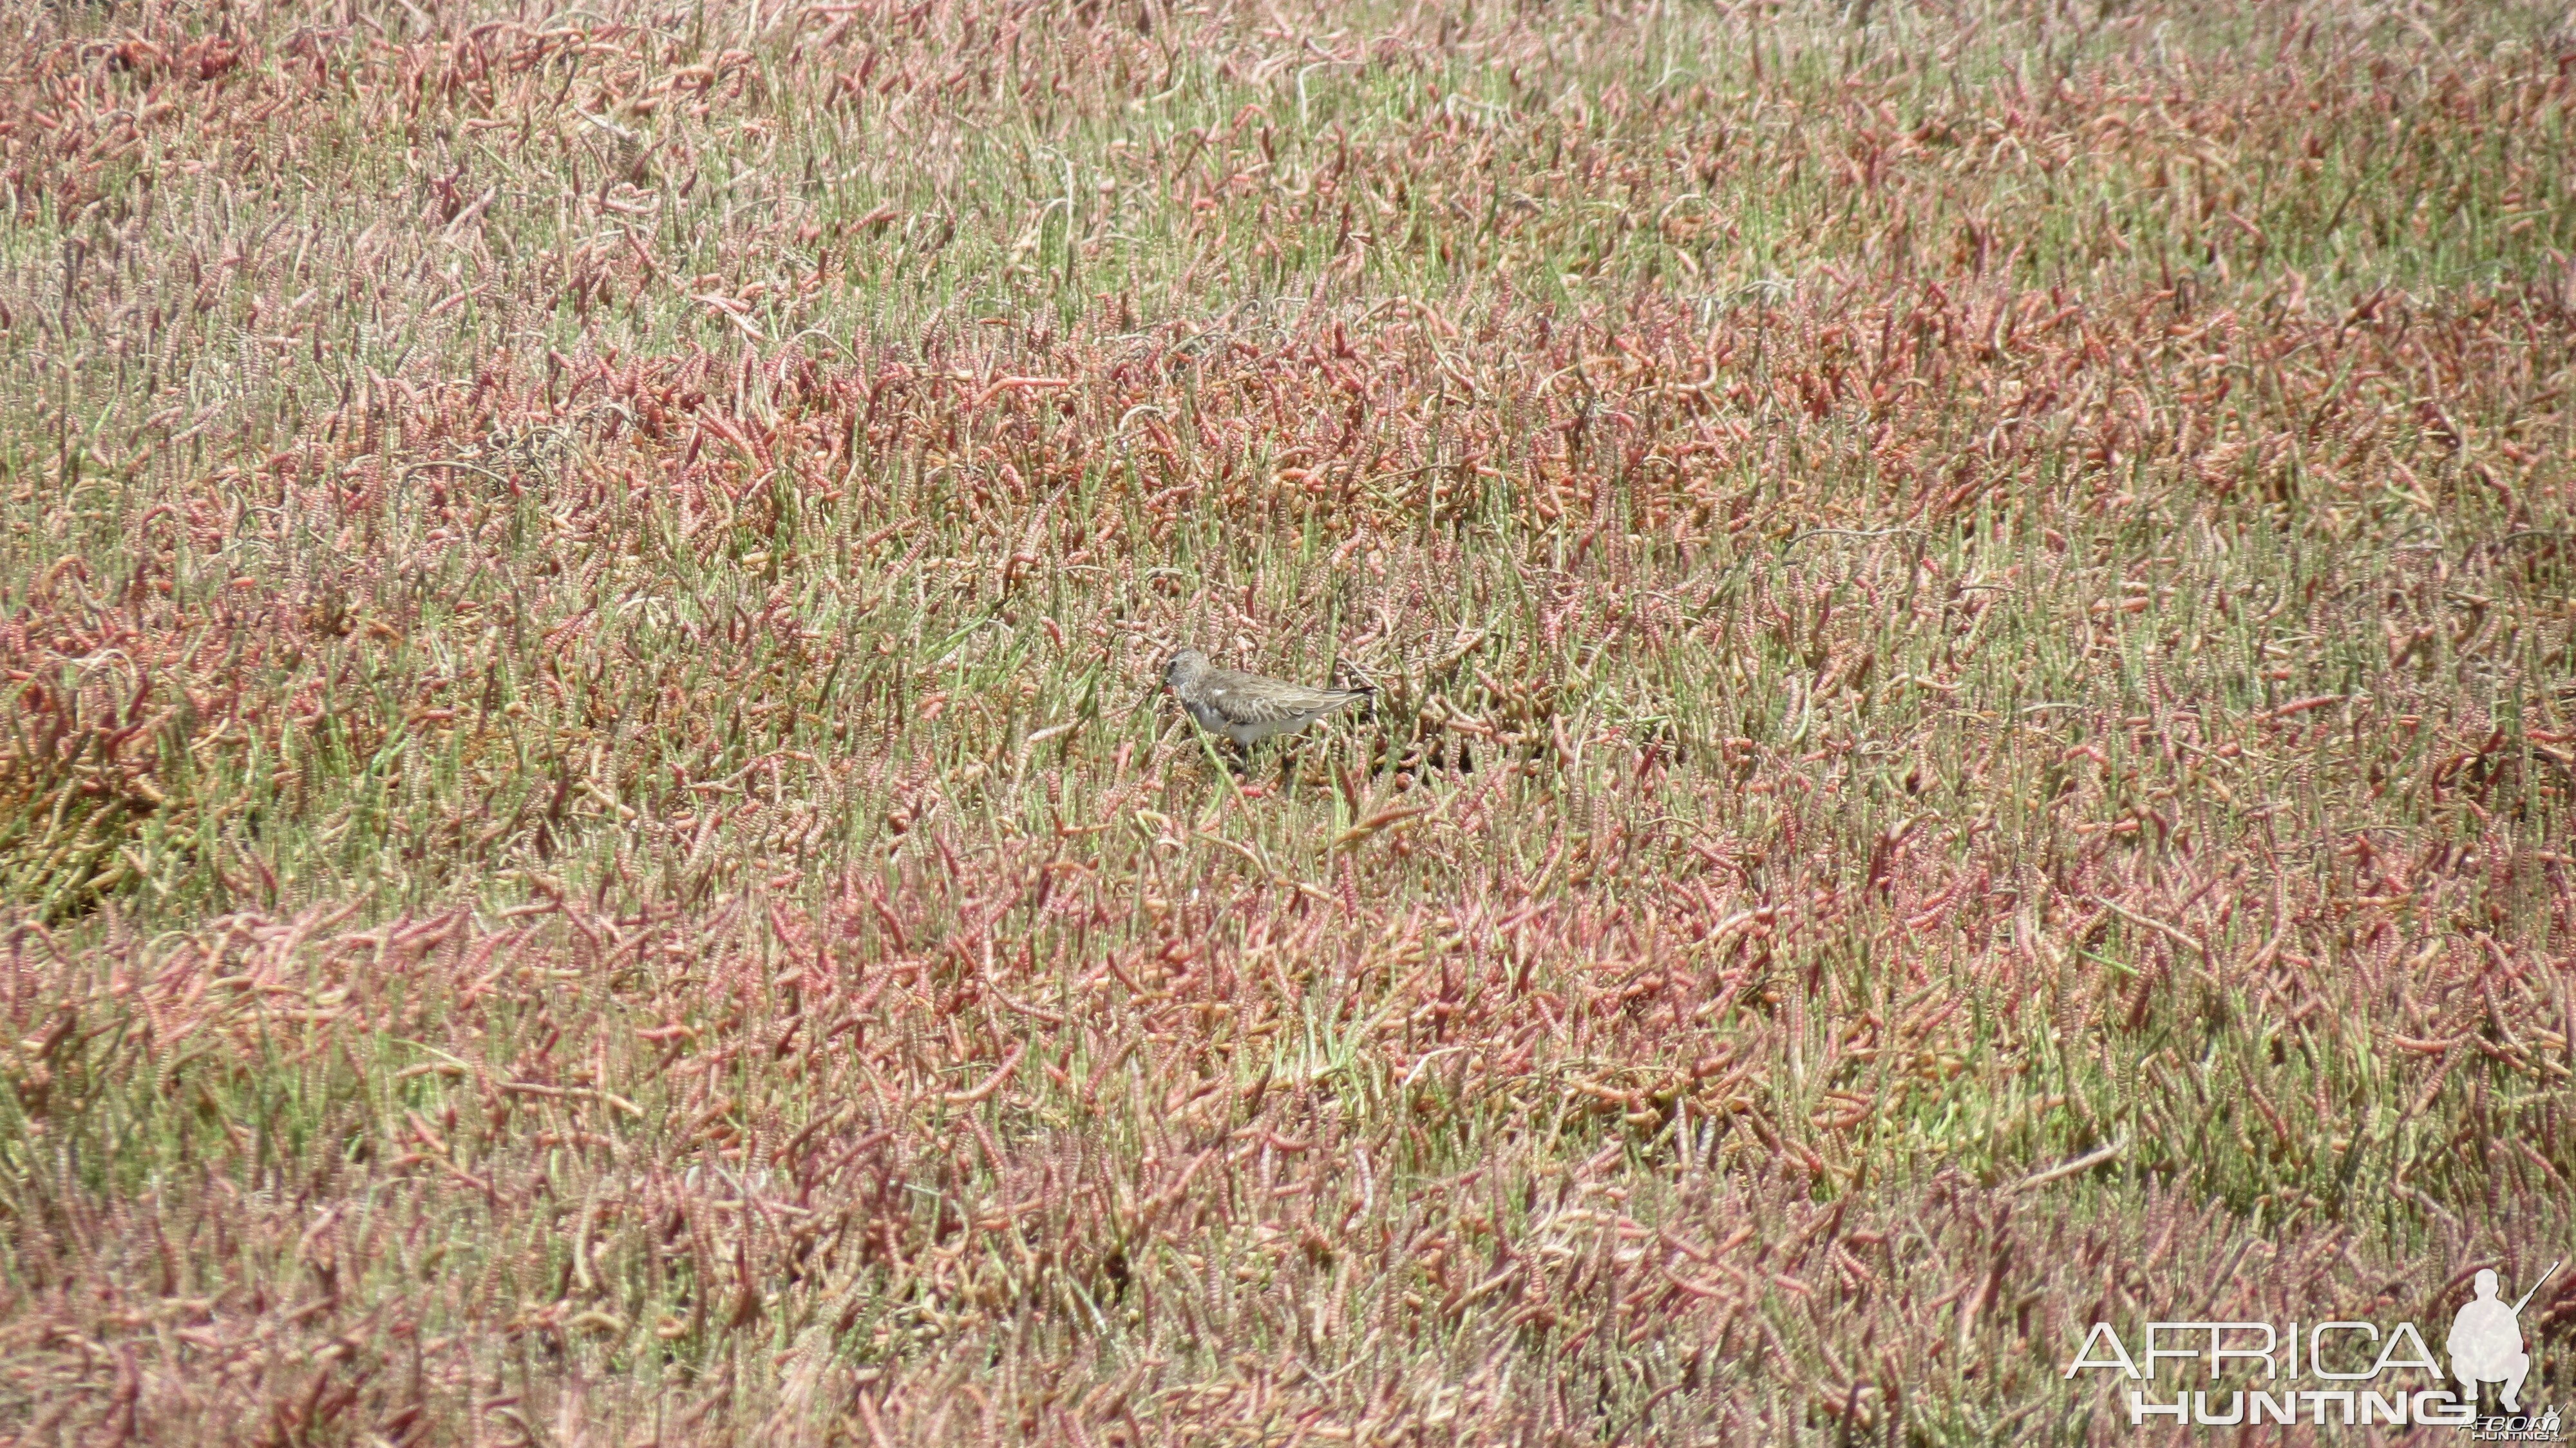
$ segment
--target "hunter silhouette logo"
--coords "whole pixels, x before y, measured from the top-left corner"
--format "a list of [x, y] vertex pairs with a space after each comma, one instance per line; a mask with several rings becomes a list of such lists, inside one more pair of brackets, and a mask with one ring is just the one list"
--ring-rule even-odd
[[2458, 1311], [2446, 1342], [2455, 1374], [2469, 1400], [2475, 1401], [2482, 1383], [2501, 1383], [2500, 1402], [2508, 1414], [2520, 1411], [2519, 1392], [2531, 1368], [2531, 1356], [2524, 1350], [2517, 1316], [2541, 1284], [2551, 1279], [2561, 1264], [2555, 1262], [2521, 1298], [2508, 1306], [2498, 1300], [2498, 1273], [2482, 1268], [2474, 1277], [2474, 1298]]

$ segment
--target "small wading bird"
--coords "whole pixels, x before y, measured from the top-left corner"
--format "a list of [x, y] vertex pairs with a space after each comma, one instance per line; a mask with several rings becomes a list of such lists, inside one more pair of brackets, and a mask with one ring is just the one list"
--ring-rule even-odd
[[1316, 720], [1374, 695], [1374, 687], [1364, 683], [1352, 688], [1311, 688], [1244, 672], [1213, 667], [1199, 651], [1187, 649], [1174, 653], [1163, 670], [1163, 682], [1201, 727], [1232, 739], [1240, 755], [1252, 744], [1270, 736], [1298, 731]]

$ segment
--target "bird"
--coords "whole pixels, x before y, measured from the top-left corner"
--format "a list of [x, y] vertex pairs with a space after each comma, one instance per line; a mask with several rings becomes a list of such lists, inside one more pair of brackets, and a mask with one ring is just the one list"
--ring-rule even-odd
[[1163, 669], [1163, 682], [1201, 727], [1232, 739], [1240, 751], [1272, 735], [1292, 733], [1353, 703], [1374, 697], [1375, 687], [1362, 682], [1355, 687], [1317, 689], [1239, 671], [1214, 667], [1198, 650], [1183, 649], [1172, 655]]

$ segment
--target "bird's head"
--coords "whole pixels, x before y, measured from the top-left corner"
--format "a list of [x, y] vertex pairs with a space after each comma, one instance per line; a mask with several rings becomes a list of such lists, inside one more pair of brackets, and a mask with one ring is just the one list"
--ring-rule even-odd
[[1173, 654], [1164, 666], [1162, 680], [1165, 687], [1176, 690], [1185, 689], [1208, 668], [1208, 662], [1202, 654], [1192, 649], [1182, 649]]

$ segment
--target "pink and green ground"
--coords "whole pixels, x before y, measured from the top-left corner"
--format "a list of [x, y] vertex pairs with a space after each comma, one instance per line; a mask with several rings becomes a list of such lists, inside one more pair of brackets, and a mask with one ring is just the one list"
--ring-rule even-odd
[[[2105, 1380], [2063, 1373], [2096, 1319], [2447, 1320], [2479, 1265], [2523, 1291], [2576, 1230], [2576, 29], [2523, 5], [1470, 7], [1102, 3], [3, 3], [0, 57], [0, 1428], [21, 1443], [2062, 1443], [2135, 1439]], [[1147, 685], [1175, 645], [1310, 683], [1344, 661], [1379, 681], [1380, 704], [1231, 773]], [[2576, 1273], [2524, 1309], [2538, 1400], [2576, 1403]]]

